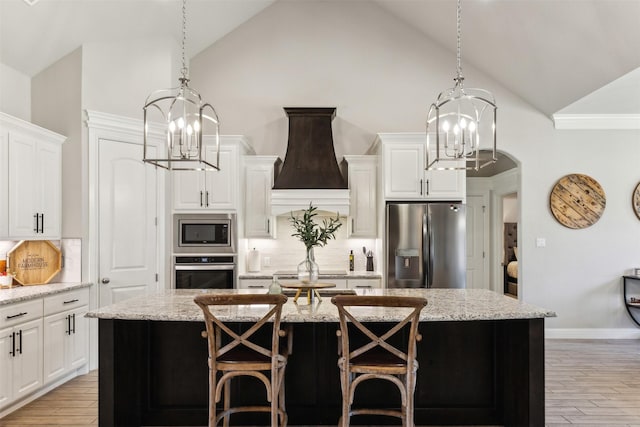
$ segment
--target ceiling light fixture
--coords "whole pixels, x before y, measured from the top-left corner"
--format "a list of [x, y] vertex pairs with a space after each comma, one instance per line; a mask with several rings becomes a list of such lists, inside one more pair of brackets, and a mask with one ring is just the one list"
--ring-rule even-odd
[[[186, 0], [182, 1], [182, 67], [179, 87], [154, 91], [148, 97], [143, 108], [144, 112], [144, 126], [143, 161], [170, 170], [219, 170], [219, 120], [214, 108], [209, 104], [203, 102], [201, 96], [189, 86], [188, 70], [185, 58], [186, 28]], [[165, 130], [166, 139], [165, 143], [166, 157], [150, 158], [155, 151], [151, 147], [149, 128], [152, 123], [161, 123]], [[206, 159], [203, 151], [203, 135], [214, 135], [213, 145], [214, 153], [207, 147], [208, 155]]]
[[[464, 79], [461, 67], [461, 0], [457, 0], [457, 73], [454, 87], [440, 93], [434, 103], [430, 106], [427, 119], [427, 151], [426, 158], [427, 170], [448, 170], [455, 169], [478, 170], [496, 161], [496, 130], [497, 108], [493, 95], [488, 91], [481, 89], [465, 89], [463, 83]], [[481, 147], [481, 143], [486, 143], [486, 147]], [[489, 145], [492, 141], [492, 150]]]

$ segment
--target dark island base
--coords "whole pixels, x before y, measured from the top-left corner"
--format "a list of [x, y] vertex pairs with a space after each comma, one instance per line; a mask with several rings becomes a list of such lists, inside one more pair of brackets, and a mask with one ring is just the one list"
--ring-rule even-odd
[[[450, 322], [425, 322], [419, 326], [423, 339], [418, 348], [419, 358], [418, 382], [415, 397], [415, 421], [417, 425], [483, 425], [544, 426], [544, 319], [527, 319], [521, 320]], [[170, 322], [111, 320], [99, 319], [100, 366], [99, 373], [99, 426], [146, 426], [207, 425], [208, 378], [206, 340], [199, 335], [205, 326], [197, 322]], [[340, 414], [341, 397], [337, 363], [336, 324], [327, 323], [294, 324], [294, 343], [286, 373], [286, 405], [290, 425], [336, 425]], [[354, 402], [383, 407], [399, 404], [398, 392], [386, 382], [379, 382], [360, 385]], [[234, 383], [232, 402], [264, 402], [265, 394], [260, 384], [240, 379]], [[265, 414], [232, 415], [231, 424], [267, 425], [269, 421]], [[353, 424], [397, 424], [398, 420], [394, 418], [360, 416], [351, 418]]]

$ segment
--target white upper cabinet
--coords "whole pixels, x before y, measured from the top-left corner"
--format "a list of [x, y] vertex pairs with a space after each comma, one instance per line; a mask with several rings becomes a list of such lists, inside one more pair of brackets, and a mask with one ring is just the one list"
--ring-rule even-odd
[[275, 238], [275, 219], [271, 214], [271, 192], [274, 180], [274, 169], [277, 163], [280, 163], [280, 159], [276, 156], [244, 156], [245, 190], [245, 218], [244, 222], [245, 232], [245, 237], [252, 238]]
[[384, 194], [386, 200], [460, 200], [464, 201], [466, 193], [466, 170], [434, 170], [426, 171], [426, 135], [422, 133], [404, 133], [400, 134], [379, 134], [374, 147], [382, 154]]
[[0, 205], [0, 237], [15, 239], [59, 239], [61, 235], [61, 195], [62, 147], [65, 137], [16, 118], [0, 113], [0, 153], [4, 154], [0, 159], [0, 189], [6, 201]]
[[378, 157], [370, 155], [348, 155], [343, 157], [347, 163], [348, 179], [348, 184], [350, 192], [350, 211], [348, 227], [350, 237], [376, 238], [377, 234], [377, 167]]
[[[240, 186], [240, 172], [239, 165], [241, 156], [253, 151], [249, 146], [244, 138], [240, 136], [220, 136], [219, 171], [178, 171], [172, 172], [173, 180], [173, 209], [183, 211], [200, 211], [204, 210], [217, 211], [237, 211], [239, 202], [238, 193]], [[216, 154], [213, 144], [213, 138], [204, 136], [204, 147], [206, 159], [214, 163]]]

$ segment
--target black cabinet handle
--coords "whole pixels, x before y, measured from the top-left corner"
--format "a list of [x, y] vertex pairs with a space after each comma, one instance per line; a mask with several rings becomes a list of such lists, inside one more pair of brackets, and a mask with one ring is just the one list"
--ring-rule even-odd
[[67, 327], [65, 331], [65, 334], [70, 335], [71, 333], [71, 324], [70, 315], [67, 315], [65, 318], [67, 322]]
[[75, 313], [71, 316], [73, 316], [73, 334], [77, 333], [76, 332], [76, 323], [75, 319], [76, 317]]
[[206, 194], [206, 207], [209, 207], [209, 192], [207, 189]]
[[6, 316], [6, 319], [11, 319], [23, 316], [29, 313], [25, 312], [22, 312], [17, 314], [9, 316]]
[[45, 234], [44, 233], [44, 213], [42, 213], [41, 216], [41, 233]]
[[72, 300], [64, 301], [63, 304], [68, 304], [80, 301], [78, 299], [74, 299]]
[[200, 206], [203, 207], [203, 191], [200, 191]]
[[12, 350], [8, 353], [13, 357], [15, 357], [15, 332], [11, 334], [12, 346]]
[[420, 179], [420, 195], [423, 195], [423, 179]]
[[35, 214], [34, 215], [34, 227], [33, 231], [36, 233], [38, 233], [39, 217], [37, 213]]
[[19, 351], [20, 354], [22, 354], [22, 331], [21, 329], [18, 333], [19, 339], [19, 349], [16, 350]]

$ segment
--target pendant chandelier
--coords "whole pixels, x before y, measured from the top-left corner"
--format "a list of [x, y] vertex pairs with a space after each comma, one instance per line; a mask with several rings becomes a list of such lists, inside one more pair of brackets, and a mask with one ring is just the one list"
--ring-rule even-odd
[[456, 169], [477, 170], [497, 161], [496, 146], [496, 128], [497, 108], [493, 95], [488, 91], [481, 89], [465, 89], [463, 84], [464, 80], [461, 67], [461, 0], [457, 0], [457, 74], [454, 79], [455, 85], [439, 94], [436, 101], [430, 106], [427, 119], [427, 151], [426, 158], [427, 170], [447, 170]]
[[[154, 91], [148, 97], [143, 108], [144, 118], [143, 161], [168, 170], [219, 170], [219, 120], [213, 107], [209, 104], [203, 102], [201, 96], [195, 91], [189, 87], [189, 80], [185, 57], [186, 29], [186, 0], [182, 1], [182, 67], [179, 87]], [[150, 127], [155, 123], [159, 123], [163, 126], [166, 139], [164, 148], [160, 148], [156, 159], [151, 148], [149, 137]], [[211, 135], [213, 140], [211, 145], [207, 145], [208, 157], [203, 152], [203, 135]]]

